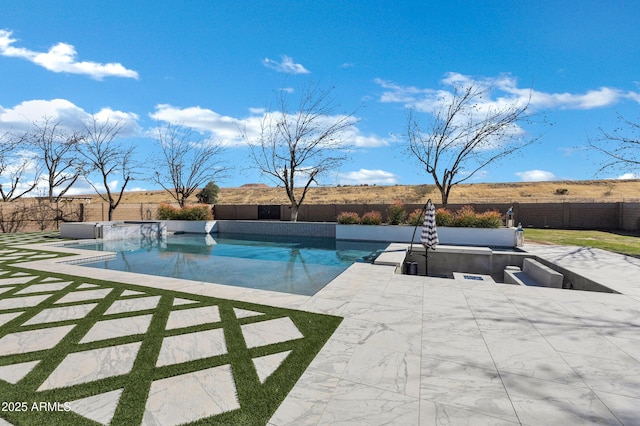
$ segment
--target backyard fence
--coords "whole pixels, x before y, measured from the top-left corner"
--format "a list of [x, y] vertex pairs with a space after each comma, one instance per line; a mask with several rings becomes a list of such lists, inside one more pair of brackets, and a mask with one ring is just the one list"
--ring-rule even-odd
[[[476, 211], [497, 210], [503, 215], [513, 206], [515, 224], [520, 223], [526, 227], [565, 229], [594, 229], [640, 231], [640, 202], [600, 202], [496, 203], [481, 203], [449, 204], [448, 209], [454, 211], [465, 205], [471, 205]], [[50, 203], [39, 200], [27, 200], [19, 202], [0, 203], [0, 232], [15, 232], [59, 229], [59, 223], [72, 221], [91, 222], [108, 220], [108, 205], [104, 203], [84, 203], [80, 202], [62, 203]], [[335, 222], [338, 215], [343, 212], [354, 212], [360, 215], [372, 211], [379, 211], [382, 215], [383, 221], [387, 221], [390, 204], [316, 204], [302, 205], [299, 212], [298, 220], [313, 222]], [[286, 205], [214, 205], [214, 219], [227, 220], [282, 220], [286, 221], [290, 219], [290, 207]], [[119, 205], [113, 215], [113, 220], [155, 220], [159, 203], [132, 203]], [[423, 204], [405, 204], [407, 215], [416, 209], [422, 209]]]

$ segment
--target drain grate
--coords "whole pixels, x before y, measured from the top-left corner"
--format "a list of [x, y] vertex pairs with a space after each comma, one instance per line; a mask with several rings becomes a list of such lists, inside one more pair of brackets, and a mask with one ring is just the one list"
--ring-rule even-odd
[[469, 275], [463, 275], [464, 279], [471, 280], [483, 281], [484, 280], [483, 277], [479, 276]]

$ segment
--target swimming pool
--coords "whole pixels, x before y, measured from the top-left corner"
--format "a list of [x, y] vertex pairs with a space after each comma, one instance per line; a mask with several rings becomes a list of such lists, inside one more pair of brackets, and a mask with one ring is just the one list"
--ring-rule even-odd
[[117, 252], [116, 258], [83, 264], [82, 266], [170, 277], [304, 295], [313, 295], [355, 262], [368, 261], [386, 247], [388, 243], [343, 241], [330, 238], [313, 237], [269, 236], [238, 234], [181, 234], [161, 238], [116, 240], [76, 244], [72, 247], [93, 250]]

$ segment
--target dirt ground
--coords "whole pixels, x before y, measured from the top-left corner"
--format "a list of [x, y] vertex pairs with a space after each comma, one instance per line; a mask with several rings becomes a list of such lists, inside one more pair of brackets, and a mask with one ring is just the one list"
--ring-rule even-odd
[[[520, 182], [514, 183], [486, 183], [457, 185], [451, 190], [449, 203], [484, 202], [553, 202], [572, 201], [597, 202], [640, 201], [640, 180], [593, 180], [587, 181]], [[305, 204], [364, 203], [389, 203], [399, 200], [405, 203], [420, 203], [431, 197], [435, 202], [440, 202], [440, 194], [435, 185], [405, 185], [385, 186], [361, 185], [357, 186], [318, 187], [311, 188], [305, 199]], [[220, 189], [218, 204], [284, 204], [288, 203], [284, 189], [260, 184], [248, 184], [240, 187]], [[173, 202], [171, 196], [165, 191], [126, 192], [123, 203], [148, 203]], [[98, 196], [90, 194], [91, 202], [101, 202]]]

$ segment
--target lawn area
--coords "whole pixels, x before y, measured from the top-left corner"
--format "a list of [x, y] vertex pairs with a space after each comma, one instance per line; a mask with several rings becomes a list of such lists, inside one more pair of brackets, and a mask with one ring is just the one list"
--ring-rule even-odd
[[567, 230], [547, 229], [525, 228], [525, 241], [538, 243], [564, 245], [578, 246], [598, 248], [613, 252], [636, 257], [640, 257], [640, 234], [626, 234], [611, 232], [588, 230]]

